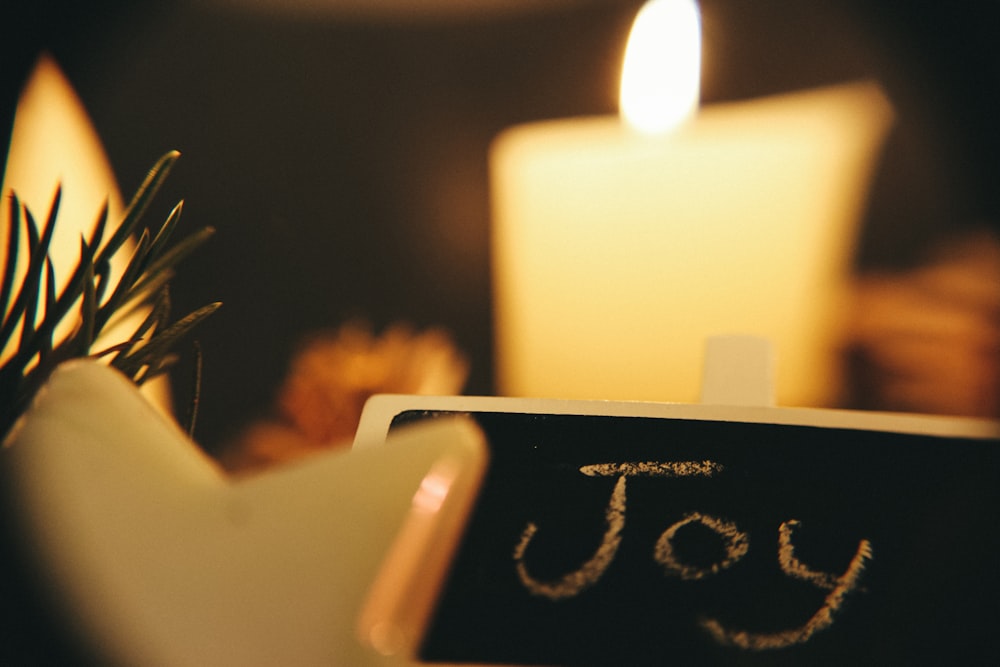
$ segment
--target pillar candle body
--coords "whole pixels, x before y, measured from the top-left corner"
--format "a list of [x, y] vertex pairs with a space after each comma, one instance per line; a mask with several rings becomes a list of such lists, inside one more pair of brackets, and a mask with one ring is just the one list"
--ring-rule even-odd
[[690, 401], [698, 396], [704, 339], [710, 335], [749, 334], [771, 338], [777, 349], [777, 400], [785, 404], [824, 404], [835, 386], [836, 311], [875, 159], [891, 120], [891, 108], [876, 86], [862, 83], [708, 107], [675, 133], [657, 137], [632, 132], [615, 117], [582, 118], [538, 123], [510, 129], [497, 138], [491, 153], [493, 224], [492, 232], [498, 389], [507, 395]]

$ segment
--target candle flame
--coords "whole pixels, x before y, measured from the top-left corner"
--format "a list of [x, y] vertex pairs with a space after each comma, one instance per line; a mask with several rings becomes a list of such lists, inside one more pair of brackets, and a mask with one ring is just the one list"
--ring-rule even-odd
[[694, 0], [650, 0], [640, 11], [632, 27], [625, 53], [620, 92], [620, 111], [626, 122], [633, 128], [645, 133], [658, 134], [673, 129], [693, 114], [697, 107], [699, 96], [701, 49], [700, 16]]

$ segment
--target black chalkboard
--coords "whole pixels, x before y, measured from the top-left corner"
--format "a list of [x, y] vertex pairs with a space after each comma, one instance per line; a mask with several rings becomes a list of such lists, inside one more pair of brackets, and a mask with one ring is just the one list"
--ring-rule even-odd
[[[995, 654], [1000, 618], [1000, 449], [994, 440], [782, 424], [578, 414], [539, 414], [469, 411], [489, 441], [491, 463], [417, 656], [425, 662], [580, 666], [700, 664], [749, 665], [967, 664]], [[392, 419], [392, 428], [457, 412], [419, 409], [402, 411]]]

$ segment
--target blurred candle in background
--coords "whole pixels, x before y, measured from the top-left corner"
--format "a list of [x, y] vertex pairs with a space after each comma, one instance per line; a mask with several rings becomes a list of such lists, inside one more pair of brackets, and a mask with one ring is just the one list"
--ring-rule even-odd
[[508, 129], [497, 138], [491, 152], [492, 239], [498, 389], [502, 395], [688, 401], [698, 398], [705, 337], [712, 335], [749, 334], [771, 338], [777, 349], [776, 393], [780, 405], [821, 405], [829, 403], [838, 389], [838, 310], [870, 178], [892, 118], [891, 108], [875, 83], [855, 83], [735, 103], [712, 105], [692, 115], [698, 96], [700, 40], [697, 10], [690, 0], [656, 0], [642, 9], [630, 37], [622, 80], [621, 118], [593, 117], [540, 122]]
[[[49, 54], [43, 54], [36, 64], [19, 98], [8, 151], [7, 165], [2, 181], [3, 204], [0, 208], [0, 249], [7, 246], [10, 222], [9, 195], [16, 193], [20, 203], [28, 208], [39, 225], [45, 224], [57, 187], [62, 189], [56, 227], [49, 250], [58, 290], [62, 290], [80, 259], [80, 238], [91, 236], [103, 206], [107, 201], [109, 226], [119, 223], [124, 208], [115, 177], [101, 141], [82, 102], [56, 62]], [[109, 326], [95, 344], [94, 351], [130, 338], [145, 316], [146, 310], [141, 309]], [[170, 409], [169, 386], [165, 375], [145, 383], [142, 392], [165, 411]], [[130, 240], [112, 258], [111, 284], [119, 280], [135, 247]], [[14, 284], [21, 284], [27, 265], [27, 242], [22, 231]], [[61, 341], [77, 323], [70, 317], [55, 330], [54, 338]], [[19, 338], [16, 334], [0, 353], [0, 360], [5, 360], [14, 354]], [[35, 318], [39, 322], [45, 314], [43, 303]]]
[[[46, 54], [40, 57], [19, 98], [2, 186], [4, 203], [0, 210], [0, 239], [6, 247], [10, 214], [8, 196], [15, 192], [20, 202], [28, 207], [39, 225], [44, 224], [57, 188], [62, 185], [62, 196], [56, 230], [49, 250], [58, 284], [61, 289], [79, 260], [81, 235], [90, 235], [104, 203], [109, 204], [109, 220], [113, 221], [120, 217], [123, 207], [115, 178], [100, 140], [79, 98], [53, 58]], [[27, 265], [27, 246], [22, 233], [18, 265], [21, 273]], [[68, 333], [63, 326], [59, 338]], [[5, 349], [4, 358], [13, 351]]]

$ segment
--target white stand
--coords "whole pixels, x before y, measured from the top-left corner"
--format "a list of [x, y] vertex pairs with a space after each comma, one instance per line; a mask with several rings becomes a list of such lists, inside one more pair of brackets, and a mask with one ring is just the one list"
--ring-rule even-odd
[[754, 336], [715, 336], [707, 339], [700, 401], [704, 404], [736, 406], [757, 406], [770, 407], [775, 405], [774, 356], [773, 345], [768, 339]]

